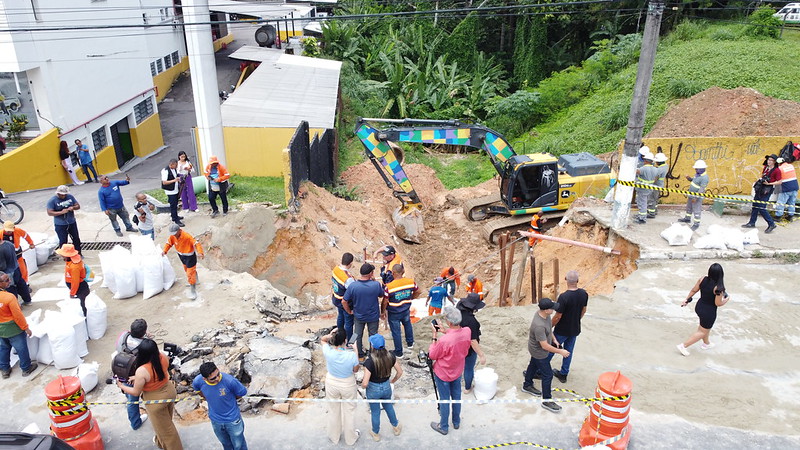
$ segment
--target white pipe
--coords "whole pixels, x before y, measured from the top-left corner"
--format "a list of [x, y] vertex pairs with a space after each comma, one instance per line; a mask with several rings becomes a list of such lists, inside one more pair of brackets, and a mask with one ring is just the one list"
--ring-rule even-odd
[[587, 243], [541, 234], [525, 231], [519, 231], [519, 234], [522, 236], [551, 241], [564, 244], [586, 248], [601, 251], [608, 254], [620, 255], [621, 253], [619, 250], [615, 250], [611, 248]]

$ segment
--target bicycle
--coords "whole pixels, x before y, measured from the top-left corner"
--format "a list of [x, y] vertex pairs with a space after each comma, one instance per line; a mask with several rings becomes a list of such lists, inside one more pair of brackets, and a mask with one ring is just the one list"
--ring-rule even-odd
[[11, 221], [18, 225], [24, 218], [24, 211], [21, 205], [14, 200], [9, 199], [1, 188], [0, 191], [0, 222]]

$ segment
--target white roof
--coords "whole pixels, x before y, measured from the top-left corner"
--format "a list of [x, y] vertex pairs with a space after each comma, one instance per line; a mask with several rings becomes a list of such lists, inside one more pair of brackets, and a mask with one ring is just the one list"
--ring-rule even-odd
[[284, 54], [279, 51], [250, 46], [244, 46], [229, 56], [234, 58], [261, 62], [260, 66], [235, 90], [221, 106], [223, 127], [296, 128], [303, 119], [313, 128], [334, 128], [341, 62], [323, 59]]
[[289, 4], [265, 2], [244, 2], [229, 0], [213, 0], [208, 7], [210, 11], [222, 12], [266, 20], [288, 17], [292, 12], [298, 18], [306, 15], [313, 7], [302, 4]]

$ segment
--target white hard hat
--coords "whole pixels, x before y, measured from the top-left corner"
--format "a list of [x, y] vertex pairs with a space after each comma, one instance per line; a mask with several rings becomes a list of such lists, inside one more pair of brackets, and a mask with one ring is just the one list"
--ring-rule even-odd
[[657, 162], [666, 162], [667, 160], [667, 158], [665, 154], [663, 153], [657, 153], [654, 157], [654, 161]]
[[642, 146], [639, 150], [639, 154], [643, 156], [644, 156], [649, 153], [651, 153], [650, 149], [646, 146]]
[[650, 152], [649, 151], [646, 153], [642, 154], [642, 158], [645, 160], [650, 160], [651, 162], [654, 158], [654, 155]]
[[707, 168], [707, 164], [702, 160], [698, 160], [694, 163], [693, 168], [698, 169], [705, 169]]

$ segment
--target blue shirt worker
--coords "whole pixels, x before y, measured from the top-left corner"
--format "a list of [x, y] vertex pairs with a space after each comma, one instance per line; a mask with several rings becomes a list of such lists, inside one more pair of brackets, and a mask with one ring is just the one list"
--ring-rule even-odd
[[225, 450], [247, 450], [247, 445], [244, 434], [244, 423], [236, 400], [247, 394], [247, 390], [239, 380], [226, 373], [221, 373], [213, 362], [204, 362], [200, 367], [200, 374], [193, 381], [192, 386], [208, 403], [208, 415], [212, 425], [212, 429]]
[[[703, 197], [689, 195], [687, 197], [686, 214], [684, 218], [678, 220], [678, 222], [688, 223], [692, 223], [691, 230], [697, 230], [700, 225], [702, 209], [702, 201]], [[689, 192], [704, 193], [709, 183], [709, 176], [705, 173], [708, 165], [702, 160], [697, 160], [693, 166], [695, 173], [695, 177], [686, 176], [686, 180], [690, 181]]]
[[414, 280], [409, 278], [404, 278], [404, 269], [403, 265], [398, 264], [391, 268], [394, 275], [394, 280], [387, 284], [384, 289], [384, 297], [382, 309], [387, 315], [390, 329], [395, 348], [394, 353], [396, 357], [401, 358], [403, 355], [403, 350], [401, 334], [401, 324], [405, 332], [405, 339], [407, 346], [407, 350], [410, 352], [414, 342], [413, 330], [410, 318], [410, 309], [412, 300], [418, 297], [419, 293], [418, 287]]
[[[99, 178], [95, 169], [93, 165], [93, 159], [91, 154], [87, 146], [82, 143], [80, 139], [77, 139], [74, 141], [76, 146], [76, 150], [78, 154], [80, 164], [87, 178], [87, 182], [98, 182]], [[90, 175], [90, 171], [94, 176], [94, 180]]]
[[343, 299], [352, 309], [354, 316], [354, 328], [350, 343], [356, 343], [360, 358], [365, 358], [367, 353], [363, 351], [363, 332], [366, 325], [369, 336], [377, 334], [381, 311], [381, 300], [384, 295], [384, 290], [380, 283], [373, 279], [375, 268], [372, 264], [364, 263], [360, 269], [360, 278], [348, 286]]
[[120, 187], [130, 183], [130, 178], [126, 175], [126, 180], [115, 180], [111, 181], [105, 174], [100, 177], [101, 188], [98, 191], [99, 204], [102, 211], [108, 216], [114, 230], [119, 237], [123, 236], [118, 222], [117, 217], [121, 218], [128, 232], [135, 232], [137, 231], [130, 222], [129, 214], [123, 203]]
[[75, 197], [70, 194], [69, 188], [65, 185], [61, 185], [56, 188], [55, 195], [48, 202], [46, 206], [48, 216], [54, 217], [54, 228], [59, 241], [58, 247], [61, 248], [67, 241], [68, 234], [76, 250], [81, 253], [81, 243], [74, 211], [79, 210], [80, 205]]
[[428, 315], [430, 316], [440, 314], [442, 309], [445, 297], [447, 298], [453, 303], [452, 297], [449, 296], [447, 289], [443, 284], [444, 282], [444, 277], [438, 277], [434, 279], [434, 286], [430, 289], [426, 303], [428, 307]]

